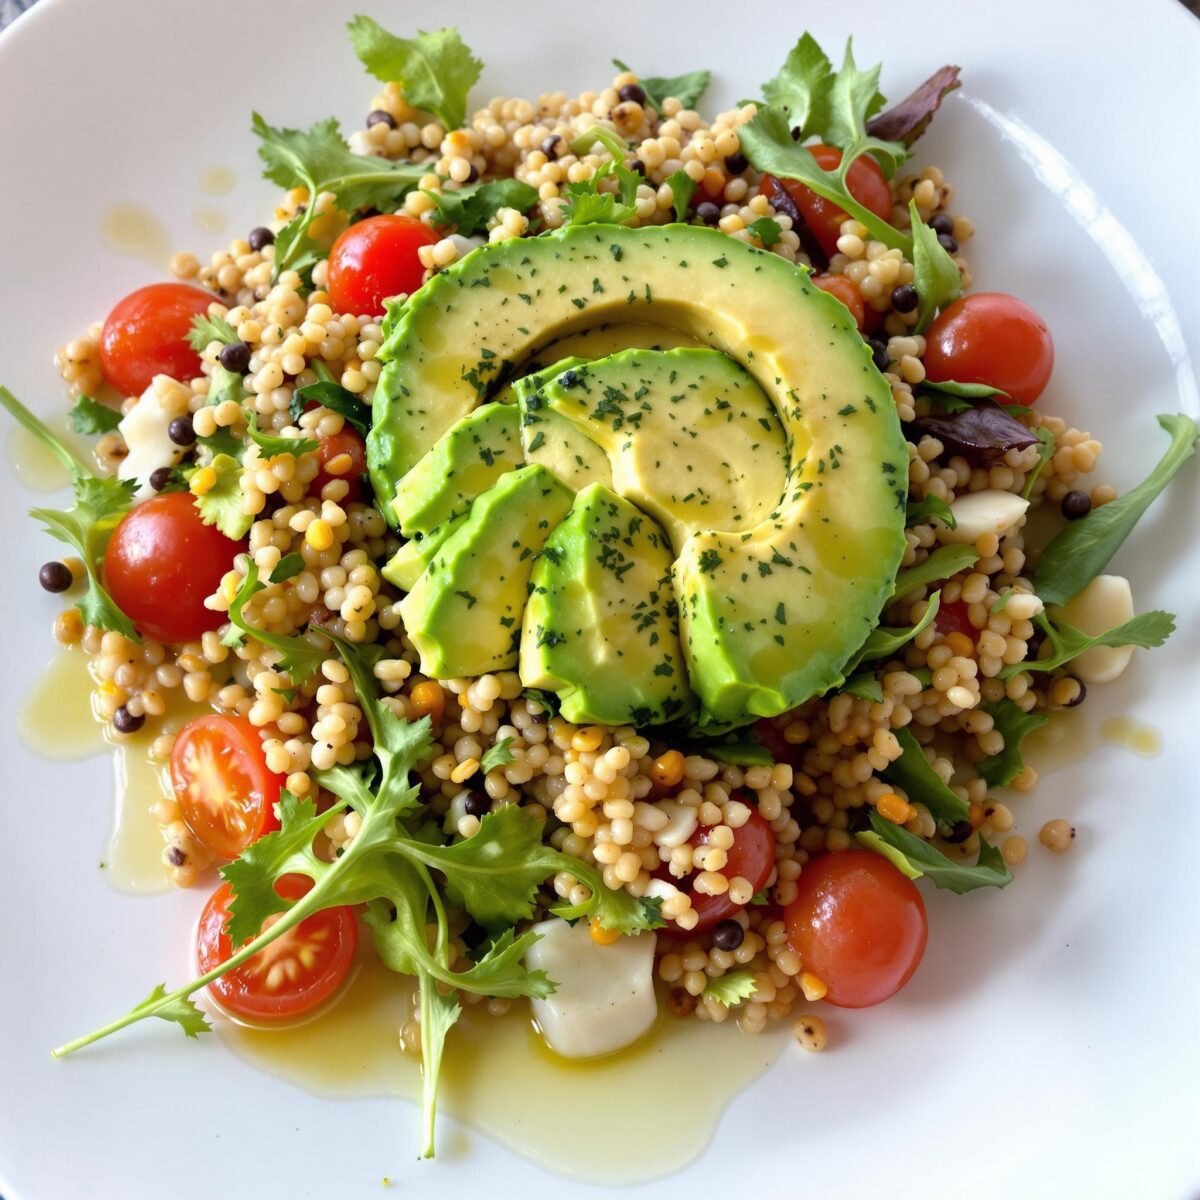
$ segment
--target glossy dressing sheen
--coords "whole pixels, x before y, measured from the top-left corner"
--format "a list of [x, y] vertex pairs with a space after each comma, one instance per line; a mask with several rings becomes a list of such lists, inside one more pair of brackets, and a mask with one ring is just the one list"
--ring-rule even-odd
[[163, 270], [168, 267], [171, 256], [171, 245], [169, 235], [163, 223], [146, 209], [136, 204], [127, 203], [109, 207], [101, 217], [100, 232], [102, 242], [110, 251], [123, 256], [137, 258]]
[[[758, 1035], [743, 1035], [730, 1020], [722, 1026], [664, 1017], [643, 1041], [618, 1055], [590, 1062], [567, 1061], [549, 1051], [532, 1025], [525, 1002], [517, 1001], [511, 1014], [499, 1019], [469, 1008], [448, 1039], [440, 1095], [441, 1108], [465, 1124], [551, 1170], [605, 1186], [644, 1181], [677, 1170], [704, 1151], [728, 1102], [772, 1065], [788, 1038], [786, 1028]], [[369, 1097], [396, 1097], [420, 1104], [420, 1062], [400, 1049], [398, 1032], [411, 1013], [412, 980], [387, 971], [367, 947], [358, 973], [343, 996], [313, 1022], [286, 1029], [251, 1029], [218, 1017], [216, 1024], [224, 1044], [245, 1061], [310, 1092], [336, 1100]], [[152, 734], [145, 730], [118, 743], [108, 741], [91, 708], [92, 681], [83, 651], [60, 649], [17, 715], [19, 733], [32, 752], [56, 762], [76, 761], [112, 751], [115, 802], [113, 832], [101, 857], [105, 878], [122, 892], [145, 893], [169, 888], [161, 857], [165, 839], [149, 808], [170, 791], [162, 767], [148, 757]], [[407, 1107], [397, 1118], [398, 1135], [416, 1149], [418, 1110]], [[444, 1127], [438, 1152], [449, 1157], [463, 1154], [462, 1141]], [[197, 908], [215, 881], [205, 879], [196, 889]], [[104, 784], [84, 801], [100, 801]]]

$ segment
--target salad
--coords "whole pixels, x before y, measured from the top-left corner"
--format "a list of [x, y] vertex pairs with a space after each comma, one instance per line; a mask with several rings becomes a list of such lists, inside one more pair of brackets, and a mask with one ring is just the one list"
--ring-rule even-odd
[[[224, 1017], [270, 1027], [311, 1019], [344, 995], [364, 943], [420, 1001], [398, 1038], [423, 1064], [422, 1154], [432, 1156], [441, 1052], [465, 1006], [526, 1007], [552, 1051], [574, 1059], [617, 1053], [665, 1019], [733, 1020], [749, 1035], [786, 1020], [809, 1051], [827, 1044], [818, 1004], [863, 1008], [892, 997], [920, 967], [928, 926], [918, 879], [957, 893], [1007, 886], [1030, 848], [1000, 790], [1034, 788], [1022, 741], [1173, 632], [1170, 613], [1135, 612], [1129, 580], [1104, 571], [1141, 516], [1196, 449], [1196, 422], [1167, 413], [1162, 461], [1127, 494], [1090, 481], [1101, 443], [1037, 406], [1053, 373], [1053, 338], [1044, 320], [1018, 297], [975, 290], [963, 248], [975, 232], [941, 169], [909, 162], [960, 70], [948, 65], [892, 106], [847, 44], [840, 67], [806, 33], [752, 99], [707, 121], [697, 110], [711, 76], [649, 77], [624, 64], [602, 90], [467, 105], [482, 67], [453, 28], [401, 38], [361, 15], [348, 26], [354, 51], [381, 85], [363, 128], [347, 137], [332, 118], [302, 130], [251, 120], [266, 177], [282, 190], [276, 211], [204, 265], [188, 253], [59, 353], [74, 431], [97, 439], [86, 462], [3, 386], [0, 404], [54, 452], [72, 475], [74, 506], [31, 513], [71, 554], [40, 569], [41, 587], [74, 601], [55, 620], [57, 641], [90, 658], [97, 714], [120, 740], [150, 725], [173, 792], [155, 807], [173, 883], [203, 888], [190, 982], [158, 986], [124, 1015], [54, 1051], [64, 1056], [147, 1017], [173, 1022], [193, 1039], [212, 1027], [200, 994]], [[1069, 849], [1075, 830], [1055, 819], [1037, 837], [1051, 853]], [[1055, 532], [1034, 540], [1025, 523], [1039, 509]]]

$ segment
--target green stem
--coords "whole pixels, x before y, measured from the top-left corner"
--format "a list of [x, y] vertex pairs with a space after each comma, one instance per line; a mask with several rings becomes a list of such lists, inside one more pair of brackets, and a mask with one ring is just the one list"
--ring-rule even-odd
[[809, 186], [865, 226], [871, 235], [891, 248], [897, 248], [911, 261], [913, 252], [911, 236], [905, 234], [864, 206], [852, 195], [846, 181], [848, 173], [854, 162], [866, 152], [866, 147], [860, 143], [850, 147], [844, 154], [838, 168], [837, 178], [840, 194], [834, 193], [832, 188], [828, 189], [828, 194], [823, 194], [820, 188]]
[[0, 404], [26, 429], [49, 449], [73, 477], [81, 473], [87, 477], [94, 474], [80, 458], [72, 451], [36, 416], [25, 406], [5, 387], [0, 384]]

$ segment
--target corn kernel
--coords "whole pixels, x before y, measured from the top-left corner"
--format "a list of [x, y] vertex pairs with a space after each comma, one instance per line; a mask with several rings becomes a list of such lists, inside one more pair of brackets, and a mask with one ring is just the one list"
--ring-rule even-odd
[[964, 657], [972, 657], [975, 647], [974, 642], [965, 634], [957, 630], [946, 635], [943, 642], [951, 651], [953, 656]]
[[443, 716], [445, 705], [445, 695], [443, 689], [436, 681], [426, 680], [416, 684], [410, 693], [409, 716], [415, 719], [428, 714], [434, 723], [439, 722]]
[[651, 769], [651, 776], [655, 783], [665, 787], [672, 787], [680, 783], [683, 777], [685, 765], [684, 755], [677, 750], [670, 750], [654, 760]]
[[915, 811], [910, 804], [894, 793], [887, 792], [880, 796], [876, 803], [877, 810], [883, 818], [893, 823], [900, 825], [906, 824], [915, 815]]
[[810, 1002], [814, 1002], [823, 999], [828, 991], [824, 982], [817, 976], [809, 972], [800, 972], [799, 983], [805, 999]]
[[317, 518], [310, 523], [305, 532], [305, 540], [314, 550], [321, 551], [329, 549], [333, 545], [334, 536], [332, 528], [329, 522], [322, 518]]
[[196, 496], [202, 496], [207, 494], [216, 486], [217, 478], [215, 469], [209, 465], [200, 468], [193, 473], [190, 479], [189, 486], [191, 493]]
[[602, 946], [614, 944], [621, 936], [618, 930], [609, 929], [601, 925], [598, 918], [592, 918], [589, 924], [589, 934], [594, 943]]

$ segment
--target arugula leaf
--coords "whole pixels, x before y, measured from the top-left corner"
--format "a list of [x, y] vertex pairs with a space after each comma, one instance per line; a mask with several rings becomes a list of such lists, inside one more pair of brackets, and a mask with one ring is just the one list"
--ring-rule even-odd
[[748, 228], [759, 240], [765, 248], [770, 248], [777, 244], [782, 238], [782, 228], [776, 220], [768, 217], [761, 217], [751, 223]]
[[1041, 613], [1033, 619], [1045, 632], [1053, 652], [1047, 657], [1005, 666], [999, 674], [999, 679], [1006, 680], [1023, 671], [1054, 671], [1094, 646], [1154, 648], [1163, 644], [1175, 629], [1175, 615], [1159, 610], [1154, 610], [1138, 615], [1126, 622], [1096, 636], [1090, 636], [1078, 629], [1063, 622], [1052, 623]]
[[480, 770], [485, 775], [494, 768], [504, 766], [516, 760], [509, 748], [514, 738], [506, 737], [487, 750], [480, 761]]
[[305, 568], [305, 562], [301, 553], [293, 552], [281, 557], [269, 578], [270, 583], [282, 583], [300, 574]]
[[956, 526], [956, 520], [948, 503], [938, 496], [932, 495], [919, 502], [909, 501], [906, 506], [906, 526], [911, 527], [922, 523], [929, 518], [935, 518], [942, 521], [952, 531]]
[[928, 876], [937, 887], [961, 894], [984, 887], [1006, 887], [1013, 877], [999, 851], [980, 836], [980, 851], [976, 865], [954, 862], [929, 842], [882, 818], [873, 810], [869, 816], [872, 828], [855, 835], [862, 844], [886, 857], [911, 879]]
[[[565, 224], [576, 225], [599, 223], [621, 224], [633, 217], [637, 211], [634, 202], [641, 176], [612, 159], [602, 165], [589, 180], [566, 184], [567, 201], [563, 208]], [[599, 189], [599, 182], [610, 175], [618, 180], [618, 191], [616, 195]]]
[[863, 671], [855, 674], [844, 683], [840, 690], [849, 693], [867, 701], [878, 704], [883, 702], [883, 693], [881, 681], [869, 671]]
[[921, 563], [897, 573], [893, 596], [901, 598], [930, 583], [946, 580], [975, 563], [980, 556], [973, 546], [955, 543], [938, 547]]
[[668, 177], [666, 181], [672, 193], [674, 214], [677, 221], [685, 222], [689, 219], [691, 201], [698, 185], [684, 170], [680, 169]]
[[216, 317], [205, 314], [196, 314], [192, 319], [190, 328], [186, 338], [188, 343], [198, 354], [202, 354], [213, 341], [225, 345], [235, 344], [240, 340], [233, 326], [223, 317]]
[[248, 425], [248, 435], [267, 457], [272, 457], [286, 453], [298, 457], [312, 452], [318, 449], [320, 442], [314, 439], [285, 437], [261, 432], [258, 426], [256, 413], [246, 409], [246, 417]]
[[460, 235], [469, 236], [484, 232], [489, 222], [501, 208], [512, 208], [524, 213], [538, 202], [538, 190], [514, 178], [506, 178], [462, 188], [456, 191], [437, 192], [428, 190], [423, 193], [435, 203], [439, 226], [452, 227]]
[[[685, 109], [694, 109], [709, 85], [712, 73], [706, 69], [700, 69], [675, 77], [642, 77], [639, 73], [639, 83], [646, 95], [649, 103], [661, 113], [664, 101], [669, 97], [677, 98]], [[629, 72], [633, 69], [618, 59], [613, 59], [613, 64], [621, 71]]]
[[394, 162], [383, 157], [354, 155], [347, 146], [333, 117], [316, 123], [306, 131], [271, 126], [257, 113], [252, 114], [252, 130], [260, 140], [258, 153], [265, 165], [264, 176], [284, 189], [305, 188], [310, 202], [276, 235], [273, 277], [288, 269], [302, 270], [314, 264], [323, 253], [307, 232], [315, 215], [315, 198], [322, 191], [333, 192], [340, 207], [347, 211], [369, 206], [387, 208], [419, 183], [426, 170], [426, 165]]
[[122, 419], [121, 412], [86, 395], [81, 395], [69, 413], [71, 424], [75, 432], [84, 435], [101, 435], [115, 430]]
[[301, 688], [315, 675], [328, 655], [327, 651], [313, 647], [305, 638], [268, 632], [248, 625], [242, 616], [245, 605], [250, 598], [265, 586], [260, 582], [257, 566], [252, 559], [248, 559], [246, 576], [229, 608], [231, 627], [222, 638], [223, 644], [234, 648], [242, 646], [245, 634], [279, 653], [278, 668], [288, 674], [293, 684]]
[[919, 621], [913, 627], [903, 628], [879, 626], [871, 632], [863, 646], [847, 665], [846, 670], [853, 671], [860, 663], [880, 660], [890, 657], [929, 626], [935, 619], [940, 606], [940, 590], [929, 597], [925, 611]]
[[919, 298], [919, 317], [913, 333], [922, 333], [933, 320], [939, 310], [946, 307], [962, 294], [961, 274], [954, 260], [940, 243], [936, 231], [921, 219], [914, 201], [909, 201], [909, 213], [911, 222], [914, 275], [913, 283]]
[[832, 64], [812, 35], [805, 32], [789, 53], [779, 72], [762, 86], [762, 94], [767, 103], [786, 109], [792, 129], [798, 131], [800, 141], [823, 134], [828, 125], [829, 109], [828, 90], [833, 77]]
[[1025, 736], [1044, 725], [1048, 718], [1045, 714], [1027, 713], [1009, 699], [1005, 698], [998, 701], [982, 705], [982, 710], [993, 718], [994, 726], [1003, 736], [1004, 748], [1000, 753], [983, 759], [976, 764], [979, 774], [990, 787], [1008, 786], [1024, 766], [1020, 747]]
[[332, 381], [323, 380], [294, 390], [290, 404], [290, 413], [293, 423], [298, 422], [306, 404], [312, 402], [342, 416], [359, 432], [364, 435], [370, 432], [372, 419], [370, 408], [351, 392]]
[[876, 148], [871, 139], [865, 139], [844, 149], [841, 164], [831, 172], [822, 169], [808, 150], [793, 140], [788, 116], [781, 107], [768, 106], [760, 109], [752, 119], [738, 128], [742, 151], [757, 170], [784, 179], [797, 180], [859, 221], [866, 227], [870, 236], [891, 248], [898, 248], [909, 258], [913, 252], [912, 239], [869, 210], [851, 195], [844, 180], [854, 160], [867, 150]]
[[[208, 492], [195, 497], [195, 505], [205, 524], [214, 525], [229, 538], [238, 541], [245, 537], [256, 517], [244, 510], [245, 494], [241, 485], [242, 466], [236, 459], [225, 453], [218, 453], [209, 465], [216, 472], [216, 483]], [[185, 473], [189, 478], [202, 467]]]
[[1172, 437], [1168, 449], [1146, 479], [1113, 501], [1093, 509], [1082, 519], [1068, 524], [1046, 547], [1033, 574], [1034, 589], [1047, 605], [1062, 605], [1078, 593], [1103, 570], [1155, 498], [1161, 493], [1195, 451], [1200, 431], [1192, 418], [1180, 413], [1158, 415], [1158, 424]]
[[703, 997], [710, 997], [727, 1006], [731, 1006], [742, 1000], [750, 998], [756, 990], [754, 973], [746, 969], [729, 972], [719, 977], [709, 978], [702, 993]]
[[1021, 492], [1021, 497], [1027, 500], [1031, 497], [1035, 483], [1046, 465], [1055, 452], [1055, 438], [1052, 432], [1044, 426], [1039, 426], [1033, 431], [1038, 440], [1038, 460], [1028, 476]]
[[941, 68], [903, 100], [891, 108], [871, 118], [867, 124], [868, 132], [878, 138], [899, 142], [909, 148], [924, 132], [946, 95], [960, 86], [959, 78], [960, 68], [956, 66], [946, 66]]
[[933, 769], [912, 732], [905, 727], [893, 731], [902, 748], [901, 758], [891, 762], [881, 774], [887, 781], [904, 789], [911, 802], [924, 804], [939, 824], [950, 826], [967, 817], [969, 805], [946, 785]]
[[740, 766], [774, 766], [774, 759], [771, 754], [761, 743], [754, 730], [744, 729], [721, 740], [703, 742], [701, 749], [702, 753], [724, 762]]
[[75, 549], [84, 564], [88, 579], [87, 591], [77, 607], [86, 624], [118, 632], [136, 642], [141, 640], [132, 622], [116, 605], [100, 581], [100, 563], [109, 537], [121, 518], [132, 506], [137, 481], [98, 476], [5, 387], [0, 386], [0, 404], [29, 432], [48, 448], [70, 474], [76, 502], [70, 510], [30, 509], [30, 516], [39, 521], [51, 536]]
[[385, 82], [401, 82], [407, 102], [414, 107], [434, 114], [448, 132], [461, 127], [466, 117], [468, 94], [482, 73], [482, 64], [465, 45], [455, 28], [447, 28], [430, 32], [419, 32], [416, 38], [406, 39], [389, 33], [369, 17], [358, 14], [347, 26], [355, 52], [371, 74]]

